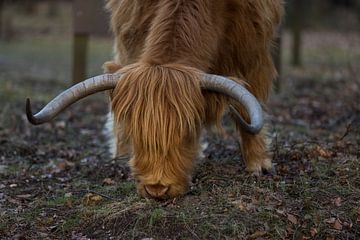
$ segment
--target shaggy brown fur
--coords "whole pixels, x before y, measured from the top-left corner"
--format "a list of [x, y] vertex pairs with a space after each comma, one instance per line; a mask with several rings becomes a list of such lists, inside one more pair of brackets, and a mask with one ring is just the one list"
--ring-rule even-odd
[[[132, 154], [130, 165], [137, 182], [138, 190], [143, 196], [162, 197], [174, 197], [186, 192], [198, 149], [200, 132], [203, 125], [219, 124], [225, 110], [230, 102], [247, 118], [246, 114], [241, 105], [222, 95], [211, 92], [201, 92], [199, 78], [202, 71], [231, 77], [241, 83], [242, 81], [261, 103], [265, 103], [271, 88], [271, 83], [276, 74], [270, 54], [271, 42], [282, 13], [282, 4], [280, 0], [225, 0], [221, 1], [201, 0], [108, 0], [108, 8], [111, 12], [111, 24], [115, 37], [115, 63], [104, 64], [108, 72], [121, 71], [124, 75], [112, 94], [112, 109], [115, 121], [114, 130], [117, 141], [117, 155]], [[265, 131], [256, 136], [245, 132], [238, 127], [242, 144], [242, 151], [248, 171], [255, 172], [271, 168], [271, 161], [266, 151]]]

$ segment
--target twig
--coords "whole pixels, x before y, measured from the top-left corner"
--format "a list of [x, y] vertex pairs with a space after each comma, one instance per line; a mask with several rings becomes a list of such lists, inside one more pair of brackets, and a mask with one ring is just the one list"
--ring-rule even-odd
[[126, 156], [115, 157], [114, 160], [121, 160], [119, 161], [126, 160], [130, 160], [130, 156], [124, 155]]
[[85, 190], [86, 189], [78, 191], [76, 192], [83, 192], [95, 194], [110, 200], [116, 201], [120, 201], [123, 199], [118, 198], [114, 198], [110, 196], [91, 190], [87, 189]]
[[339, 138], [340, 142], [341, 141], [350, 133], [350, 130], [354, 121], [353, 119], [349, 124], [347, 124], [345, 132], [342, 136], [342, 137]]
[[200, 239], [198, 235], [189, 227], [184, 217], [183, 220], [183, 221], [186, 228], [196, 239]]

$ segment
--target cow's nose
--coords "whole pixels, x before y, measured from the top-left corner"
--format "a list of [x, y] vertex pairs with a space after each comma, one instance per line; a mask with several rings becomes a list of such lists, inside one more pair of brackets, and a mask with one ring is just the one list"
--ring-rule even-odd
[[169, 186], [165, 186], [161, 184], [155, 184], [153, 185], [146, 185], [144, 186], [145, 190], [151, 197], [156, 198], [161, 198], [165, 197], [166, 194], [169, 189]]

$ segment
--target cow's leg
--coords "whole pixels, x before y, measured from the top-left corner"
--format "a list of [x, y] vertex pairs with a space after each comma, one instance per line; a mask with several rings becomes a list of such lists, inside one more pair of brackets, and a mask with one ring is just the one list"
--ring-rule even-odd
[[[241, 138], [241, 145], [242, 155], [246, 165], [246, 170], [254, 174], [254, 175], [258, 175], [264, 172], [268, 172], [273, 173], [271, 158], [268, 152], [268, 146], [266, 134], [267, 132], [266, 128], [262, 129], [260, 133], [255, 135], [247, 132], [241, 128], [239, 123], [235, 114], [231, 114], [236, 124], [237, 130]], [[232, 103], [235, 109], [239, 111], [245, 121], [249, 122], [249, 118], [247, 113], [244, 110], [242, 106], [236, 103]]]
[[266, 134], [266, 130], [264, 128], [259, 134], [255, 135], [248, 133], [244, 131], [240, 131], [241, 139], [241, 148], [243, 156], [246, 166], [246, 170], [258, 176], [261, 172], [272, 172], [272, 165], [271, 158], [267, 150]]

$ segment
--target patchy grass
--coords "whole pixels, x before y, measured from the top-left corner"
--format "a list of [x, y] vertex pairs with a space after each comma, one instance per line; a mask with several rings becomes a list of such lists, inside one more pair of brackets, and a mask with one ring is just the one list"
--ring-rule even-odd
[[[37, 31], [40, 35], [33, 36], [23, 29], [28, 27], [21, 16], [16, 22], [20, 32], [15, 42], [7, 43], [0, 42], [0, 170], [0, 239], [20, 238], [29, 239], [79, 239], [87, 237], [93, 239], [140, 239], [144, 238], [163, 239], [360, 239], [360, 179], [359, 168], [360, 144], [359, 67], [352, 64], [360, 58], [358, 37], [351, 33], [340, 35], [334, 32], [314, 33], [310, 32], [305, 35], [304, 69], [291, 69], [285, 60], [284, 87], [282, 94], [272, 96], [269, 106], [269, 123], [272, 153], [277, 172], [275, 177], [253, 177], [246, 174], [236, 138], [230, 126], [225, 136], [208, 138], [209, 146], [205, 153], [206, 158], [197, 167], [193, 177], [191, 189], [184, 197], [160, 202], [141, 198], [136, 193], [136, 188], [124, 159], [110, 159], [102, 132], [107, 106], [105, 94], [99, 94], [74, 105], [50, 123], [36, 127], [29, 125], [24, 117], [24, 99], [30, 95], [37, 110], [69, 84], [71, 43], [67, 32], [47, 34]], [[91, 46], [89, 74], [99, 73], [102, 62], [110, 59], [111, 40], [93, 39]], [[53, 23], [61, 29], [68, 23]], [[286, 34], [285, 47], [289, 46], [289, 40]], [[290, 55], [286, 50], [285, 59]]]

